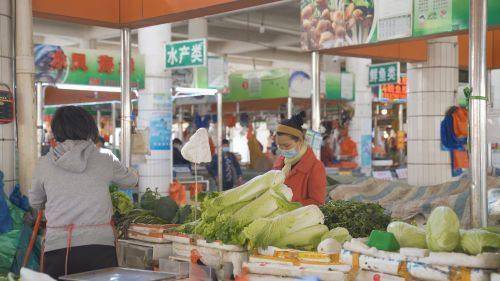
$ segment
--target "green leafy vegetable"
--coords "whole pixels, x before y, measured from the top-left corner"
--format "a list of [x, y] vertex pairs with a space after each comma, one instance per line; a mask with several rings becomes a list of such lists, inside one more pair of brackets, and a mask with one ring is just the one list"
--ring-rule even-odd
[[353, 201], [333, 200], [320, 207], [321, 210], [325, 216], [325, 224], [329, 229], [333, 229], [337, 227], [343, 227], [347, 229], [352, 237], [356, 238], [369, 236], [372, 230], [385, 230], [390, 222], [391, 218], [384, 208], [378, 204], [374, 203], [366, 203]]
[[282, 184], [284, 181], [284, 177], [281, 171], [277, 171], [273, 170], [256, 177], [244, 184], [236, 188], [224, 192], [219, 196], [215, 198], [207, 200], [204, 204], [205, 216], [212, 217], [216, 217], [221, 211], [234, 204], [238, 204], [242, 202], [248, 202], [256, 198], [272, 187]]
[[324, 223], [324, 217], [319, 208], [313, 204], [308, 206], [302, 207], [271, 219], [265, 218], [258, 219], [253, 222], [243, 230], [244, 239], [248, 241], [249, 248], [253, 248], [270, 246], [274, 246], [280, 244], [280, 241], [287, 236], [300, 230], [320, 224]]
[[426, 249], [427, 247], [425, 230], [417, 227], [413, 225], [398, 221], [390, 223], [387, 228], [387, 232], [393, 233], [401, 247], [405, 247]]
[[[172, 221], [173, 224], [183, 224], [192, 222], [196, 219], [195, 218], [194, 214], [196, 206], [186, 205], [184, 206], [183, 206], [178, 209], [176, 214]], [[199, 209], [198, 212], [199, 214]]]
[[451, 252], [457, 247], [460, 242], [459, 223], [459, 219], [453, 210], [448, 207], [442, 206], [434, 209], [428, 219], [426, 227], [426, 240], [429, 250], [437, 252]]
[[124, 193], [120, 191], [115, 191], [111, 193], [111, 197], [113, 209], [114, 213], [119, 213], [120, 215], [124, 215], [131, 211], [134, 207], [132, 200]]
[[150, 188], [147, 188], [145, 193], [141, 196], [140, 205], [142, 209], [149, 210], [154, 210], [156, 206], [156, 202], [159, 198], [160, 197], [158, 192], [157, 189], [154, 193]]
[[347, 229], [342, 227], [337, 227], [333, 229], [326, 233], [321, 237], [321, 241], [323, 241], [329, 238], [331, 238], [342, 244], [345, 242], [350, 241], [352, 238]]
[[178, 208], [179, 208], [175, 201], [170, 198], [171, 197], [166, 196], [159, 198], [156, 204], [154, 210], [154, 214], [168, 223], [171, 223], [176, 215]]
[[283, 238], [279, 239], [275, 246], [282, 248], [297, 248], [307, 250], [317, 249], [318, 244], [322, 241], [322, 237], [328, 232], [328, 227], [322, 224], [318, 224], [297, 231], [284, 236]]
[[500, 234], [481, 229], [473, 229], [471, 230], [465, 230], [461, 231], [461, 237], [460, 244], [465, 253], [473, 255], [479, 254], [487, 250], [495, 250], [500, 249]]

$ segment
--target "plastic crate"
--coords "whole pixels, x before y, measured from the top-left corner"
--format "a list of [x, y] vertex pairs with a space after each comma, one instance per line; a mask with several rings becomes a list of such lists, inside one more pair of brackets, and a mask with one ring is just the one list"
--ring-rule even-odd
[[185, 278], [189, 276], [190, 270], [190, 266], [189, 262], [173, 260], [169, 259], [163, 259], [163, 258], [159, 260], [159, 271], [175, 275], [178, 278]]

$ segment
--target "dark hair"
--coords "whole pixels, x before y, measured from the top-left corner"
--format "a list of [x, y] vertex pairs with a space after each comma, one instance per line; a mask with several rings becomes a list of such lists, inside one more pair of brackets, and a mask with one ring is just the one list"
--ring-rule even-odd
[[222, 140], [222, 145], [229, 145], [230, 144], [229, 140], [225, 139]]
[[182, 145], [182, 141], [178, 138], [175, 138], [172, 143], [175, 145], [176, 144]]
[[51, 127], [54, 137], [57, 142], [63, 142], [67, 140], [90, 140], [95, 142], [99, 135], [97, 126], [95, 121], [91, 114], [81, 107], [73, 106], [65, 106], [57, 109], [57, 110], [51, 123]]
[[[301, 112], [295, 115], [294, 115], [289, 119], [285, 119], [280, 122], [281, 125], [283, 125], [294, 128], [301, 131], [303, 130], [302, 127], [303, 126], [306, 115], [305, 111], [301, 111]], [[298, 141], [299, 139], [298, 137], [283, 133], [278, 132], [277, 135], [282, 136], [280, 135], [285, 135], [290, 136], [293, 140]]]
[[102, 136], [98, 136], [96, 142], [96, 143], [100, 143], [105, 144], [105, 140]]

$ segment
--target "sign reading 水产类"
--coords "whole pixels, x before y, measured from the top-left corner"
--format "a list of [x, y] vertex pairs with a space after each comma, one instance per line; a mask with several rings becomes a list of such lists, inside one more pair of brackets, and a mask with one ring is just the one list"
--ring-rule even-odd
[[373, 86], [385, 84], [393, 84], [398, 83], [400, 74], [400, 62], [390, 62], [392, 63], [375, 64], [369, 65], [369, 86]]
[[194, 40], [178, 41], [170, 43], [165, 45], [165, 65], [167, 69], [174, 69], [187, 68], [198, 67], [207, 65], [207, 46], [206, 39], [196, 39]]

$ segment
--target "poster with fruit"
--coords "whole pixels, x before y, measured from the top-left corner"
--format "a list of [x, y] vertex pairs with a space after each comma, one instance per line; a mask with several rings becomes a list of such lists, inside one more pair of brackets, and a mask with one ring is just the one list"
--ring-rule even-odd
[[302, 27], [301, 42], [302, 48], [308, 51], [326, 49], [338, 47], [368, 43], [375, 33], [374, 15], [375, 7], [374, 0], [301, 0], [301, 23]]

